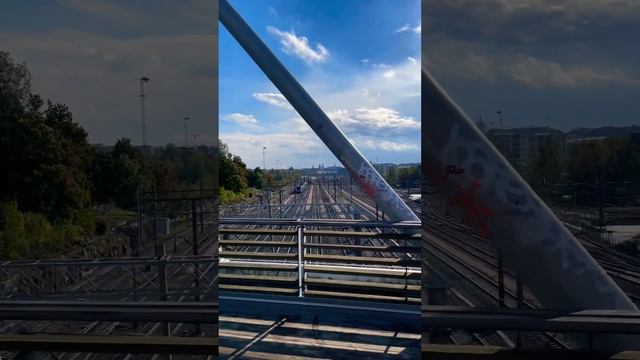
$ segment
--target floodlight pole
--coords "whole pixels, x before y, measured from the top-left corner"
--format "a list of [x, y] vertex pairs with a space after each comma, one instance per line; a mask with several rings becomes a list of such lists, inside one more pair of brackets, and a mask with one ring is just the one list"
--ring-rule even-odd
[[279, 90], [288, 101], [361, 186], [366, 193], [381, 205], [382, 209], [392, 220], [401, 221], [420, 221], [413, 212], [376, 170], [355, 147], [338, 127], [323, 111], [305, 90], [229, 3], [227, 0], [219, 0], [219, 19], [226, 28]]

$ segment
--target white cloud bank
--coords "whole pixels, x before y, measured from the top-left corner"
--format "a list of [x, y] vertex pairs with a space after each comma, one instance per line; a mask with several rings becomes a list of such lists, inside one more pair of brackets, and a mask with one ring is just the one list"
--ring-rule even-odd
[[278, 93], [253, 93], [252, 96], [258, 100], [262, 102], [289, 110], [293, 110], [293, 108], [282, 94]]
[[319, 43], [316, 43], [315, 49], [310, 46], [308, 38], [301, 36], [297, 36], [293, 31], [289, 32], [280, 30], [272, 26], [267, 27], [268, 32], [279, 38], [282, 49], [286, 54], [300, 58], [308, 64], [311, 64], [325, 61], [330, 55], [326, 47]]

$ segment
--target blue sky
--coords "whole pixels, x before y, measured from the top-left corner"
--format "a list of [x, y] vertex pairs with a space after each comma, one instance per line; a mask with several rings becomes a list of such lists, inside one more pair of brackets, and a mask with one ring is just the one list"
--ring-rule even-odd
[[[420, 158], [420, 2], [416, 0], [390, 1], [386, 0], [314, 1], [282, 0], [261, 1], [247, 0], [231, 0], [232, 4], [323, 109], [370, 160], [381, 162], [418, 162]], [[262, 166], [262, 147], [266, 147], [267, 168], [282, 167], [308, 167], [322, 163], [329, 166], [338, 162], [221, 24], [219, 31], [220, 138], [251, 167]]]

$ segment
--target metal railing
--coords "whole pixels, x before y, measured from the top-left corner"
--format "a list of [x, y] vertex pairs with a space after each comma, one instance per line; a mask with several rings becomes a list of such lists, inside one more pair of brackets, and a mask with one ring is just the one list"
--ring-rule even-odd
[[[504, 330], [523, 332], [542, 332], [584, 334], [584, 338], [572, 344], [580, 346], [572, 350], [591, 350], [597, 346], [598, 336], [604, 334], [623, 334], [628, 336], [640, 334], [640, 315], [637, 311], [617, 310], [574, 310], [540, 309], [476, 308], [449, 306], [434, 306], [422, 305], [422, 330], [428, 334], [460, 329], [473, 332]], [[429, 337], [423, 335], [423, 341], [428, 341]]]
[[50, 298], [48, 297], [65, 298], [103, 299], [112, 297], [116, 299], [128, 298], [134, 300], [143, 297], [165, 300], [169, 297], [185, 295], [209, 298], [214, 296], [216, 291], [217, 271], [217, 258], [209, 256], [186, 256], [166, 257], [57, 260], [39, 260], [5, 261], [0, 263], [0, 298], [23, 299]]
[[[72, 321], [167, 323], [194, 322], [208, 324], [218, 324], [218, 302], [189, 302], [177, 303], [155, 302], [121, 302], [55, 301], [0, 301], [0, 318], [4, 320], [25, 321]], [[113, 335], [29, 334], [1, 334], [0, 339], [0, 350], [25, 351], [52, 351], [98, 353], [140, 353], [189, 354], [218, 355], [218, 336], [187, 337]]]
[[220, 288], [224, 290], [249, 291], [306, 296], [324, 296], [389, 301], [420, 302], [420, 235], [414, 233], [420, 226], [419, 222], [410, 221], [404, 222], [321, 219], [261, 219], [227, 218], [220, 220]]

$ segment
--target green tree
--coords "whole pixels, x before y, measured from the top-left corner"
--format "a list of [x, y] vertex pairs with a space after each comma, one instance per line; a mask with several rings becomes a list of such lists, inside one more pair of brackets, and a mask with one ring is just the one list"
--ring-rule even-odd
[[389, 167], [385, 175], [386, 180], [391, 186], [395, 186], [398, 182], [398, 174], [396, 166], [392, 166], [390, 167]]
[[27, 234], [25, 230], [25, 222], [23, 214], [19, 211], [15, 202], [0, 203], [0, 257], [5, 258], [16, 259], [26, 256], [29, 252], [29, 245], [27, 241]]
[[535, 187], [541, 186], [545, 184], [557, 184], [565, 181], [565, 174], [567, 170], [565, 154], [563, 152], [561, 139], [556, 141], [548, 141], [541, 147], [537, 156], [529, 161], [525, 172], [525, 176], [530, 184]]
[[69, 218], [75, 209], [81, 209], [89, 206], [91, 185], [86, 176], [86, 169], [90, 161], [91, 152], [87, 140], [86, 132], [72, 119], [71, 113], [65, 105], [48, 102], [46, 108], [42, 111], [43, 101], [39, 96], [31, 93], [30, 74], [24, 64], [15, 64], [6, 53], [0, 52], [0, 109], [3, 118], [0, 124], [0, 152], [9, 156], [3, 156], [0, 161], [0, 166], [5, 170], [0, 178], [3, 200], [16, 201], [19, 210], [48, 213], [53, 217]]
[[243, 192], [247, 190], [248, 183], [247, 182], [247, 171], [246, 166], [240, 157], [230, 153], [226, 144], [220, 142], [218, 162], [220, 186], [228, 190], [235, 192]]
[[261, 168], [260, 167], [256, 167], [253, 171], [249, 171], [248, 173], [248, 177], [247, 182], [248, 182], [248, 186], [251, 187], [258, 189], [262, 189], [266, 182], [264, 174]]

